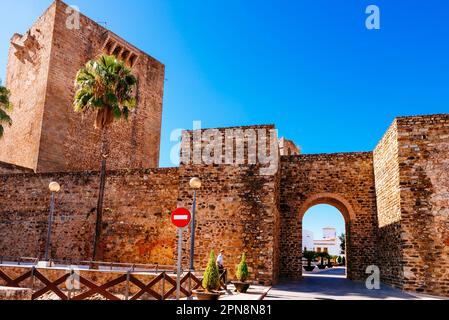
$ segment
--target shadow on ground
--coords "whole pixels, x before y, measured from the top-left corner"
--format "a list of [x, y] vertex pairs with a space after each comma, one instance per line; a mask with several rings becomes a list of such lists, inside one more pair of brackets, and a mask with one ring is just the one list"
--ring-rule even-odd
[[386, 285], [382, 284], [380, 290], [371, 290], [367, 289], [365, 283], [361, 282], [356, 282], [346, 279], [346, 271], [343, 267], [322, 271], [316, 271], [312, 273], [304, 273], [304, 280], [296, 281], [282, 282], [272, 288], [265, 299], [270, 300], [353, 300], [401, 300], [418, 299], [417, 296], [398, 290]]

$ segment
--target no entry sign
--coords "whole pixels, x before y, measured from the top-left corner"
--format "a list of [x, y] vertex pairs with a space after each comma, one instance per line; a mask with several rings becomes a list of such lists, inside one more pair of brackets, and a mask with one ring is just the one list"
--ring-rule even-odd
[[171, 216], [171, 220], [174, 225], [179, 228], [183, 228], [187, 226], [190, 223], [191, 219], [191, 214], [188, 209], [182, 208], [178, 208], [173, 212]]
[[191, 215], [190, 211], [184, 208], [179, 208], [172, 212], [171, 219], [172, 223], [177, 227], [178, 235], [178, 255], [177, 270], [176, 297], [178, 301], [180, 299], [181, 281], [181, 271], [182, 249], [182, 245], [183, 231], [186, 226], [190, 223], [191, 219]]

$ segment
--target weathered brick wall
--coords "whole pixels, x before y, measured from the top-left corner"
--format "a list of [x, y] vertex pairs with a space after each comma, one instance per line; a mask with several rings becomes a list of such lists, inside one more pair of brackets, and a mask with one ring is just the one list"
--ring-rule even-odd
[[327, 204], [335, 206], [345, 217], [347, 232], [347, 247], [348, 277], [355, 280], [361, 280], [366, 277], [365, 272], [367, 266], [374, 263], [376, 255], [376, 240], [377, 218], [372, 153], [349, 153], [345, 154], [336, 154], [285, 156], [281, 157], [281, 201], [280, 205], [282, 226], [281, 228], [280, 273], [282, 277], [291, 278], [300, 278], [302, 274], [302, 219], [307, 210], [316, 204]]
[[69, 29], [66, 24], [72, 14], [62, 1], [56, 1], [43, 16], [31, 29], [31, 34], [36, 37], [36, 48], [27, 50], [35, 55], [34, 60], [22, 62], [14, 54], [16, 49], [12, 48], [9, 56], [7, 82], [12, 94], [11, 99], [16, 107], [13, 113], [14, 126], [4, 138], [0, 147], [0, 160], [42, 172], [51, 172], [97, 170], [100, 162], [99, 148], [100, 134], [94, 127], [94, 114], [84, 116], [73, 112], [74, 82], [77, 71], [89, 60], [97, 57], [105, 52], [104, 47], [110, 37], [114, 37], [123, 48], [130, 48], [139, 56], [131, 69], [138, 79], [138, 85], [136, 95], [138, 102], [136, 110], [132, 113], [128, 122], [124, 121], [113, 125], [108, 134], [111, 145], [110, 169], [120, 169], [157, 167], [159, 162], [160, 135], [165, 66], [88, 18], [81, 15], [80, 28]]
[[[268, 165], [261, 165], [258, 157], [254, 165], [248, 164], [250, 159], [261, 152], [262, 146], [266, 147], [267, 154], [271, 154], [270, 135], [277, 142], [273, 124], [264, 126], [253, 126], [199, 130], [195, 132], [187, 131], [183, 134], [183, 147], [190, 155], [189, 159], [184, 157], [180, 169], [179, 206], [191, 209], [194, 191], [189, 187], [189, 182], [192, 177], [199, 177], [203, 184], [197, 195], [198, 202], [195, 262], [196, 269], [205, 269], [211, 249], [217, 254], [221, 249], [225, 250], [225, 263], [230, 273], [230, 279], [234, 277], [236, 266], [239, 262], [242, 252], [247, 251], [247, 260], [251, 279], [267, 285], [277, 281], [279, 265], [279, 236], [280, 228], [279, 205], [279, 176], [278, 149], [276, 144], [274, 171], [268, 174], [260, 169]], [[238, 145], [242, 147], [245, 162], [241, 164], [225, 164], [226, 153], [237, 156]], [[188, 265], [190, 246], [190, 232], [184, 238], [185, 265]], [[195, 158], [208, 162], [207, 155], [211, 155], [216, 163], [191, 165]], [[210, 148], [210, 141], [217, 143], [215, 151]], [[267, 138], [265, 145], [263, 137]], [[209, 134], [215, 138], [211, 140]]]
[[[46, 83], [48, 75], [52, 38], [53, 23], [56, 7], [52, 6], [41, 16], [30, 30], [30, 37], [18, 35], [13, 35], [12, 42], [25, 47], [21, 49], [10, 46], [5, 85], [11, 90], [11, 101], [15, 108], [10, 114], [14, 125], [6, 128], [4, 136], [0, 143], [0, 161], [34, 169], [37, 167], [40, 138], [45, 101]], [[21, 42], [28, 38], [28, 48]], [[34, 36], [36, 41], [31, 41]], [[20, 55], [15, 56], [16, 52]]]
[[398, 150], [400, 173], [402, 244], [404, 267], [404, 289], [449, 296], [449, 114], [437, 115], [397, 118], [398, 136]]
[[[58, 181], [62, 186], [61, 192], [56, 196], [55, 217], [52, 240], [52, 257], [56, 259], [73, 259], [78, 260], [91, 259], [99, 181], [99, 174], [95, 172], [83, 173], [35, 174], [13, 174], [0, 176], [0, 256], [17, 256], [42, 257], [45, 249], [46, 236], [50, 197], [48, 190], [49, 181]], [[176, 208], [178, 192], [178, 169], [156, 169], [152, 170], [117, 171], [108, 173], [106, 188], [103, 232], [100, 245], [101, 249], [101, 260], [116, 262], [173, 264], [176, 233], [170, 221], [170, 212]]]
[[[192, 207], [193, 193], [189, 186], [189, 180], [197, 175], [204, 184], [197, 194], [197, 203], [198, 207], [197, 216], [196, 248], [194, 260], [196, 269], [205, 269], [210, 251], [214, 250], [217, 255], [221, 249], [225, 250], [225, 264], [230, 273], [230, 280], [235, 276], [235, 268], [239, 261], [242, 252], [247, 251], [247, 260], [251, 279], [266, 284], [271, 284], [277, 280], [278, 265], [278, 254], [277, 243], [279, 236], [279, 221], [277, 185], [277, 177], [260, 175], [259, 166], [239, 166], [224, 165], [220, 166], [186, 166], [180, 168], [180, 185], [179, 206], [188, 208]], [[186, 233], [184, 240], [185, 264], [187, 267], [190, 247], [190, 233]]]
[[401, 239], [401, 220], [399, 167], [398, 156], [398, 141], [397, 122], [395, 120], [374, 151], [374, 167], [376, 186], [377, 205], [379, 226], [378, 237], [378, 258], [376, 264], [381, 268], [381, 280], [397, 287], [402, 287], [403, 275], [403, 255]]
[[1, 162], [0, 160], [0, 175], [3, 174], [25, 173], [29, 173], [34, 172], [30, 169], [29, 169], [14, 165], [7, 163]]
[[378, 255], [378, 264], [381, 269], [381, 280], [402, 289], [434, 294], [449, 295], [449, 276], [448, 272], [449, 258], [448, 253], [449, 233], [449, 182], [449, 115], [422, 116], [397, 118], [375, 150], [374, 157], [379, 226]]
[[0, 285], [0, 301], [8, 301], [28, 300], [32, 300], [32, 290], [30, 289], [17, 288], [5, 287], [1, 287]]
[[[169, 220], [170, 212], [178, 206], [191, 208], [193, 192], [189, 186], [190, 177], [199, 176], [204, 184], [198, 192], [196, 269], [204, 269], [210, 250], [225, 250], [226, 264], [232, 278], [241, 253], [246, 250], [252, 279], [268, 284], [276, 281], [278, 277], [299, 278], [302, 274], [301, 256], [302, 246], [302, 218], [308, 209], [317, 204], [329, 204], [339, 209], [346, 221], [347, 234], [348, 275], [351, 279], [364, 280], [366, 267], [373, 264], [381, 266], [382, 281], [408, 290], [447, 295], [448, 267], [448, 168], [449, 120], [447, 115], [404, 118], [396, 120], [373, 153], [361, 153], [285, 156], [280, 158], [281, 166], [273, 175], [261, 175], [260, 164], [221, 165], [183, 165], [178, 169], [113, 171], [108, 174], [106, 190], [104, 225], [100, 253], [103, 261], [174, 264], [176, 244], [176, 231]], [[48, 182], [58, 180], [64, 188], [56, 197], [56, 218], [54, 226], [52, 256], [56, 258], [89, 259], [91, 254], [99, 180], [97, 172], [47, 174], [13, 173], [0, 175], [0, 255], [17, 256], [42, 256], [45, 245], [49, 201]], [[189, 232], [184, 237], [184, 266], [188, 267]], [[257, 129], [272, 129], [272, 126], [256, 126]]]

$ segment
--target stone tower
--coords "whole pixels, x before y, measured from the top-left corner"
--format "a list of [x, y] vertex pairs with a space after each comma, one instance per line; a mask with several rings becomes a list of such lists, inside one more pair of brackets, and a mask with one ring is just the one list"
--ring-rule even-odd
[[[55, 1], [38, 20], [25, 35], [16, 34], [12, 37], [7, 70], [6, 85], [11, 91], [11, 100], [15, 107], [12, 113], [13, 126], [7, 129], [0, 145], [0, 161], [40, 172], [95, 170], [99, 169], [99, 154], [100, 136], [98, 131], [94, 129], [94, 115], [83, 116], [72, 111], [72, 104], [74, 93], [74, 79], [77, 72], [87, 61], [105, 53], [115, 55], [126, 62], [138, 79], [137, 97], [138, 105], [128, 120], [114, 124], [110, 130], [111, 154], [108, 164], [109, 169], [157, 167], [159, 161], [160, 137], [165, 68], [164, 65], [90, 19], [78, 13], [61, 1]], [[79, 15], [79, 28], [76, 22]]]

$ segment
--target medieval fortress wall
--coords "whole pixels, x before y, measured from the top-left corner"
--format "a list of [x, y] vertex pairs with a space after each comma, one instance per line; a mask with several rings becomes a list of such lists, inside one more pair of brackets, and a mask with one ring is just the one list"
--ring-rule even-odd
[[[45, 247], [48, 222], [48, 207], [50, 199], [48, 184], [52, 181], [58, 181], [63, 188], [56, 198], [53, 243], [50, 256], [55, 259], [79, 261], [90, 260], [92, 255], [95, 215], [99, 185], [99, 172], [87, 172], [44, 174], [9, 174], [0, 176], [0, 256], [19, 257], [42, 257]], [[178, 192], [178, 169], [148, 169], [108, 171], [102, 239], [100, 247], [100, 260], [120, 262], [173, 264], [175, 244], [175, 229], [170, 222], [170, 212], [176, 208]]]
[[136, 95], [138, 102], [137, 108], [128, 121], [113, 125], [108, 134], [116, 147], [111, 149], [109, 168], [113, 169], [136, 168], [156, 168], [159, 163], [159, 154], [163, 90], [165, 69], [164, 65], [88, 18], [81, 15], [79, 28], [66, 25], [74, 11], [62, 2], [56, 0], [25, 35], [14, 35], [11, 42], [7, 72], [6, 84], [12, 93], [12, 102], [15, 107], [12, 117], [15, 124], [5, 135], [0, 146], [0, 161], [14, 164], [40, 172], [80, 171], [97, 169], [99, 160], [99, 132], [93, 128], [93, 116], [82, 116], [73, 112], [74, 81], [76, 73], [87, 61], [105, 53], [115, 55], [126, 61], [127, 65], [131, 67], [138, 80], [138, 85]]
[[372, 153], [343, 153], [339, 154], [306, 155], [282, 157], [281, 166], [281, 219], [282, 223], [281, 234], [281, 275], [299, 278], [302, 273], [301, 255], [303, 250], [302, 239], [302, 219], [307, 210], [318, 204], [327, 204], [335, 206], [344, 216], [347, 232], [347, 246], [346, 250], [348, 266], [348, 278], [356, 280], [361, 280], [367, 277], [365, 273], [367, 267], [376, 263], [377, 216]]
[[[246, 250], [252, 279], [269, 285], [281, 278], [299, 279], [302, 274], [302, 217], [309, 208], [317, 204], [329, 204], [338, 208], [345, 218], [347, 231], [348, 276], [355, 280], [365, 280], [367, 266], [378, 265], [383, 281], [403, 289], [449, 296], [449, 114], [397, 118], [373, 152], [314, 155], [300, 155], [292, 142], [281, 139], [280, 150], [273, 149], [273, 125], [216, 129], [184, 133], [182, 143], [188, 152], [181, 155], [182, 163], [178, 168], [158, 169], [164, 71], [163, 65], [86, 17], [81, 16], [81, 29], [67, 29], [67, 5], [57, 0], [24, 36], [14, 35], [9, 56], [7, 84], [12, 92], [14, 126], [6, 130], [4, 139], [0, 140], [0, 256], [20, 256], [43, 257], [50, 197], [48, 183], [56, 180], [63, 186], [56, 198], [56, 218], [53, 233], [52, 258], [82, 260], [91, 259], [99, 178], [99, 149], [99, 137], [93, 126], [93, 117], [83, 117], [72, 112], [73, 80], [77, 70], [87, 61], [104, 52], [117, 55], [126, 61], [139, 78], [138, 108], [128, 123], [118, 123], [111, 131], [112, 151], [107, 178], [104, 219], [101, 241], [101, 261], [175, 265], [176, 233], [169, 220], [170, 212], [177, 207], [191, 207], [193, 192], [187, 184], [192, 176], [200, 177], [204, 185], [198, 192], [196, 265], [201, 269], [210, 250], [226, 249], [226, 262], [232, 274], [242, 251]], [[186, 260], [189, 252], [188, 232], [183, 245]], [[192, 143], [197, 135], [201, 138], [199, 148]]]

